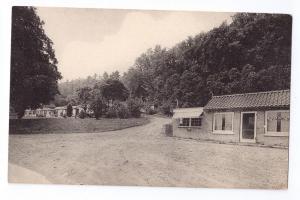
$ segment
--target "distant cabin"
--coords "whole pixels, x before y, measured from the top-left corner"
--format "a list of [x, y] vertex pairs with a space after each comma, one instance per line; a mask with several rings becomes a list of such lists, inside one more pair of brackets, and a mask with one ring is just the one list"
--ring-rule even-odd
[[[43, 106], [45, 107], [34, 109], [26, 109], [23, 118], [61, 118], [66, 116], [67, 114], [67, 106], [55, 107], [47, 106]], [[83, 108], [80, 106], [72, 106], [72, 117], [76, 117]]]
[[273, 145], [288, 146], [289, 136], [290, 114], [290, 90], [280, 90], [278, 91], [274, 91], [251, 93], [238, 94], [217, 96], [213, 96], [206, 106], [202, 107], [194, 108], [175, 109], [173, 117], [173, 135], [175, 136], [189, 138], [195, 138], [207, 140], [213, 140], [222, 142], [247, 143], [255, 143], [267, 145]]

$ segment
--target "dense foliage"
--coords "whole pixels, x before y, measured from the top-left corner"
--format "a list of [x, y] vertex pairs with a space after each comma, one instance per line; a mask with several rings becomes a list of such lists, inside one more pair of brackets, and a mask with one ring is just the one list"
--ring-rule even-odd
[[105, 106], [106, 107], [104, 102], [102, 98], [100, 97], [102, 96], [98, 96], [94, 98], [90, 105], [91, 110], [93, 110], [94, 116], [97, 120], [98, 119], [101, 117], [105, 110]]
[[66, 113], [67, 117], [71, 117], [72, 116], [73, 108], [71, 104], [68, 104], [66, 109]]
[[143, 104], [138, 98], [134, 99], [131, 98], [126, 101], [126, 102], [129, 112], [130, 116], [133, 117], [137, 118], [141, 116], [141, 109], [143, 106]]
[[181, 107], [200, 106], [204, 106], [212, 95], [218, 95], [238, 93], [286, 89], [290, 89], [291, 35], [291, 27], [292, 19], [289, 15], [255, 14], [241, 13], [233, 16], [233, 20], [231, 24], [224, 23], [208, 32], [199, 34], [194, 37], [189, 38], [170, 49], [161, 48], [160, 46], [148, 50], [136, 59], [135, 65], [129, 69], [122, 79], [129, 90], [132, 97], [139, 97], [160, 105], [167, 113], [168, 105], [177, 105]]
[[116, 71], [104, 78], [100, 79], [92, 86], [87, 86], [81, 87], [76, 90], [75, 95], [71, 101], [81, 106], [84, 110], [84, 112], [91, 111], [96, 119], [99, 119], [102, 115], [110, 118], [118, 117], [119, 118], [127, 118], [131, 116], [131, 110], [129, 110], [126, 102], [125, 101], [128, 97], [128, 90], [120, 80], [119, 72]]
[[[169, 114], [174, 106], [185, 107], [204, 106], [212, 95], [217, 95], [286, 89], [290, 89], [291, 55], [291, 35], [292, 19], [290, 15], [237, 13], [233, 16], [230, 24], [225, 23], [205, 33], [200, 33], [194, 37], [190, 37], [169, 49], [158, 46], [148, 50], [137, 58], [134, 65], [121, 77], [117, 71], [109, 75], [105, 73], [101, 76], [96, 74], [85, 79], [79, 79], [59, 84], [61, 93], [66, 96], [66, 101], [70, 102], [76, 100], [76, 89], [85, 87], [102, 90], [108, 98], [122, 101], [127, 98], [136, 99], [142, 99], [147, 113], [153, 112], [152, 106], [158, 107], [161, 112]], [[125, 87], [119, 82], [113, 85], [116, 80], [121, 81]], [[108, 85], [102, 84], [108, 81]]]
[[47, 36], [44, 31], [43, 26], [44, 22], [37, 16], [35, 8], [29, 7], [13, 7], [12, 12], [12, 27], [11, 50], [11, 81], [10, 100], [11, 106], [17, 113], [19, 117], [22, 117], [25, 109], [29, 107], [34, 108], [38, 107], [41, 104], [47, 104], [51, 100], [53, 100], [54, 96], [59, 93], [57, 84], [57, 80], [62, 78], [57, 69], [57, 60], [54, 51], [52, 47], [53, 43]]

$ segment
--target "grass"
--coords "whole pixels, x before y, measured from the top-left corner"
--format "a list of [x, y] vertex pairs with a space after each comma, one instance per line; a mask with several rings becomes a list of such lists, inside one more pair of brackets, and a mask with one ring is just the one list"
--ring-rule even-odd
[[144, 117], [139, 118], [119, 119], [110, 119], [104, 118], [98, 120], [90, 118], [81, 119], [77, 118], [63, 118], [31, 119], [11, 119], [9, 126], [9, 134], [23, 134], [56, 133], [81, 133], [100, 132], [118, 130], [127, 128], [137, 126], [143, 125], [149, 123], [149, 119]]

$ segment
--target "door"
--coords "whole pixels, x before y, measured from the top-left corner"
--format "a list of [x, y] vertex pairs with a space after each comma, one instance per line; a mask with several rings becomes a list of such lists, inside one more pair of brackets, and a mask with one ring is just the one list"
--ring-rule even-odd
[[241, 134], [240, 136], [241, 142], [255, 142], [256, 134], [256, 113], [254, 112], [242, 112], [241, 115]]

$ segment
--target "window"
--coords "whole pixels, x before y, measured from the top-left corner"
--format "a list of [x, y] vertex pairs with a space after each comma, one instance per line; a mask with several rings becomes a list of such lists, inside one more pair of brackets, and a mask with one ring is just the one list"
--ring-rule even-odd
[[202, 123], [201, 118], [191, 118], [191, 126], [194, 127], [192, 126], [196, 127], [200, 127], [201, 125], [201, 121]]
[[231, 134], [233, 133], [233, 113], [231, 112], [227, 112], [225, 113], [216, 113], [214, 114], [213, 131], [214, 133]]
[[202, 119], [198, 117], [199, 118], [180, 118], [179, 128], [180, 127], [200, 127], [202, 123]]
[[267, 111], [266, 114], [266, 135], [273, 136], [288, 136], [289, 130], [289, 111]]
[[190, 122], [190, 118], [180, 118], [180, 122], [179, 126], [189, 126]]

